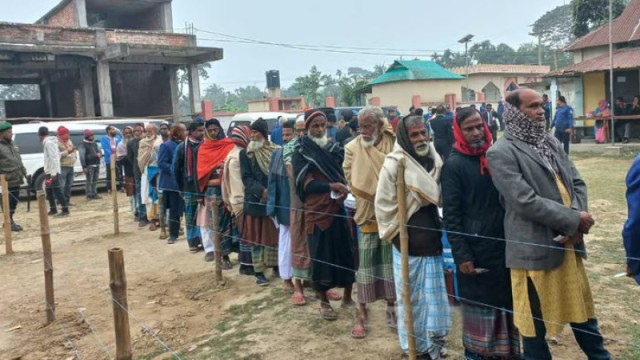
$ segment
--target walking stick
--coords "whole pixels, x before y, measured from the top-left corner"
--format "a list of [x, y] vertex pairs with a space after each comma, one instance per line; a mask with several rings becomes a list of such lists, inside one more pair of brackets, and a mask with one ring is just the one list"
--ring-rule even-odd
[[407, 210], [406, 205], [404, 168], [405, 170], [404, 160], [398, 163], [396, 188], [398, 205], [398, 221], [401, 250], [401, 264], [403, 284], [402, 293], [404, 307], [405, 325], [407, 329], [409, 357], [410, 360], [416, 360], [416, 343], [414, 335], [414, 331], [411, 300], [409, 279], [408, 248]]

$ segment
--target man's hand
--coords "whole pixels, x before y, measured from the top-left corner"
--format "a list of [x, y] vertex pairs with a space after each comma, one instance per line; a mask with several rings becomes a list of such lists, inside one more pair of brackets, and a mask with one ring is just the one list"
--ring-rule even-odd
[[347, 186], [341, 183], [330, 183], [329, 185], [331, 189], [331, 191], [335, 192], [341, 197], [346, 197], [349, 192], [349, 190]]
[[577, 232], [577, 233], [570, 237], [569, 238], [570, 242], [575, 246], [577, 246], [583, 243], [584, 241], [584, 234], [581, 232]]
[[568, 128], [570, 129], [566, 129], [565, 132], [566, 132], [570, 135], [572, 134], [573, 130], [572, 128]]
[[71, 146], [69, 150], [68, 151], [69, 154], [71, 154], [75, 152], [76, 150], [76, 148], [72, 146]]
[[88, 169], [87, 168], [83, 168], [83, 172], [86, 176], [88, 173]]
[[261, 196], [261, 200], [260, 200], [262, 204], [266, 204], [267, 202], [267, 189], [264, 189]]
[[472, 261], [467, 261], [459, 265], [460, 271], [466, 275], [476, 275], [475, 271], [474, 262]]
[[579, 231], [584, 234], [588, 234], [590, 229], [595, 223], [594, 219], [592, 217], [589, 213], [583, 211], [581, 212], [580, 213], [580, 218]]

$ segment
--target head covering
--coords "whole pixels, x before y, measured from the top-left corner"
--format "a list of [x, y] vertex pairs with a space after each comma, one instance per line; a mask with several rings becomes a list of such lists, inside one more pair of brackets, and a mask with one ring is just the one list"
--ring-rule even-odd
[[[219, 130], [218, 134], [215, 139], [218, 140], [225, 138], [226, 136], [222, 127], [221, 123], [217, 119], [213, 118], [205, 122], [205, 128], [207, 128], [212, 125], [218, 126]], [[208, 131], [205, 131], [205, 139], [210, 140], [214, 140], [210, 135]]]
[[323, 109], [311, 109], [306, 111], [304, 115], [305, 123], [305, 128], [308, 129], [313, 119], [319, 116], [323, 116], [327, 119], [327, 116], [324, 111], [321, 110]]
[[342, 116], [345, 121], [345, 122], [349, 122], [353, 117], [353, 111], [349, 110], [343, 110], [341, 113]]
[[84, 137], [87, 138], [94, 135], [94, 134], [93, 130], [89, 129], [85, 129], [83, 133], [84, 133]]
[[506, 129], [509, 134], [515, 138], [528, 144], [543, 160], [552, 171], [557, 172], [556, 155], [558, 147], [555, 139], [546, 131], [544, 122], [537, 123], [533, 121], [516, 107], [507, 102], [504, 102], [505, 110], [503, 117], [506, 125]]
[[243, 148], [246, 148], [249, 142], [249, 138], [250, 128], [246, 125], [242, 125], [234, 128], [233, 129], [231, 134], [230, 137], [235, 144]]
[[0, 122], [0, 132], [3, 132], [12, 128], [12, 124], [8, 122], [4, 121]]
[[63, 126], [59, 126], [57, 129], [57, 135], [60, 136], [69, 134], [69, 129]]
[[457, 113], [454, 117], [453, 125], [455, 141], [455, 148], [460, 152], [466, 155], [473, 156], [478, 156], [480, 160], [480, 171], [483, 176], [486, 169], [490, 176], [491, 174], [489, 168], [488, 162], [486, 158], [486, 154], [491, 145], [493, 140], [491, 132], [486, 121], [481, 119], [484, 127], [485, 141], [483, 145], [479, 148], [473, 148], [467, 141], [462, 134], [461, 125], [457, 118]]
[[412, 116], [419, 116], [417, 115], [409, 115], [400, 120], [397, 127], [396, 132], [397, 142], [400, 147], [423, 166], [427, 171], [431, 171], [434, 165], [434, 162], [431, 156], [428, 154], [424, 156], [420, 156], [416, 153], [415, 148], [413, 144], [409, 138], [408, 130], [406, 124], [407, 119]]
[[357, 120], [350, 120], [348, 126], [355, 132], [357, 132], [359, 128], [359, 125]]
[[254, 131], [260, 132], [263, 136], [265, 140], [268, 140], [268, 124], [265, 119], [259, 118], [258, 119], [254, 121], [251, 125], [251, 130]]
[[608, 108], [608, 103], [606, 99], [601, 99], [603, 100], [600, 100], [598, 107], [600, 113], [604, 113]]

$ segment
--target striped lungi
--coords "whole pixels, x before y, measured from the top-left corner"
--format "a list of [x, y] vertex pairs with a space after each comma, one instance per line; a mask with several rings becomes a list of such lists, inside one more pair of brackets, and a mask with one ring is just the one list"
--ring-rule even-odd
[[198, 201], [199, 197], [197, 195], [190, 192], [185, 192], [184, 195], [185, 219], [187, 240], [190, 247], [197, 247], [201, 242], [201, 237], [200, 230], [198, 226], [196, 226], [197, 217]]
[[272, 219], [266, 216], [254, 216], [244, 213], [242, 221], [242, 239], [252, 247], [252, 262], [256, 273], [262, 272], [266, 268], [278, 266], [278, 232]]
[[359, 303], [372, 303], [378, 300], [386, 300], [390, 302], [396, 302], [396, 293], [394, 282], [392, 247], [393, 245], [380, 239], [378, 233], [362, 233], [361, 231], [358, 249], [359, 253], [359, 264], [356, 276], [358, 297]]
[[483, 305], [474, 305], [462, 302], [463, 328], [463, 342], [465, 349], [486, 358], [505, 358], [512, 359], [520, 357], [520, 345], [519, 334], [513, 322], [513, 314], [507, 310], [497, 309]]

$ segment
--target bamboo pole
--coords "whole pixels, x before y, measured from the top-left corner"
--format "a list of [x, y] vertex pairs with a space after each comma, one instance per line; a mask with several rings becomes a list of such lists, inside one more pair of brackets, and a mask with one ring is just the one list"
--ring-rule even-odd
[[222, 248], [220, 239], [219, 222], [219, 212], [217, 195], [214, 193], [211, 200], [213, 205], [212, 207], [213, 219], [213, 239], [215, 250], [214, 254], [215, 258], [216, 268], [215, 266], [216, 284], [219, 285], [224, 285], [222, 274]]
[[2, 188], [2, 206], [4, 218], [4, 224], [5, 246], [5, 251], [6, 255], [11, 255], [13, 252], [12, 248], [11, 227], [10, 211], [9, 192], [8, 185], [5, 175], [0, 175], [0, 185]]
[[408, 246], [407, 214], [405, 189], [404, 162], [402, 161], [398, 164], [397, 173], [397, 179], [396, 188], [398, 204], [398, 224], [400, 233], [401, 255], [401, 264], [403, 284], [402, 293], [404, 309], [405, 323], [407, 330], [409, 354], [409, 360], [416, 360], [416, 343], [414, 335], [414, 330], [412, 309], [409, 278]]
[[53, 271], [50, 232], [45, 195], [44, 191], [40, 190], [37, 193], [38, 207], [39, 211], [40, 229], [42, 243], [44, 263], [45, 295], [46, 303], [47, 325], [55, 321], [55, 303], [53, 279]]
[[116, 155], [112, 153], [110, 167], [111, 171], [110, 173], [111, 177], [111, 191], [113, 203], [113, 211], [114, 231], [114, 235], [119, 235], [119, 224], [118, 203], [117, 198], [118, 192], [117, 194], [116, 173]]
[[128, 360], [132, 359], [131, 341], [128, 312], [127, 290], [123, 251], [121, 248], [113, 248], [108, 250], [110, 281], [110, 286], [113, 305], [114, 323], [116, 342], [116, 360]]

